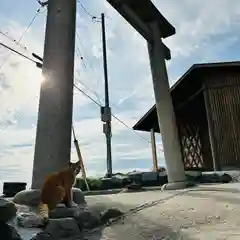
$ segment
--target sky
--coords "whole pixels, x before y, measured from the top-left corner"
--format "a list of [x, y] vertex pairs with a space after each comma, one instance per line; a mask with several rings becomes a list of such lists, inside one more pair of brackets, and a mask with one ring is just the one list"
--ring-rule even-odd
[[[99, 17], [103, 11], [106, 16], [106, 29], [110, 101], [112, 112], [131, 128], [149, 109], [154, 103], [154, 96], [146, 41], [104, 0], [96, 0], [92, 1], [84, 0], [79, 0], [77, 10], [76, 43], [75, 66], [75, 81], [77, 85], [93, 98], [103, 104], [104, 96], [101, 31], [101, 23], [93, 22], [90, 14]], [[239, 0], [222, 0], [211, 0], [207, 4], [203, 1], [197, 0], [166, 1], [154, 0], [154, 4], [176, 29], [176, 34], [164, 40], [165, 44], [171, 49], [172, 59], [167, 62], [167, 66], [170, 85], [173, 85], [186, 70], [196, 63], [227, 61], [239, 61], [240, 39], [239, 31], [240, 23], [240, 4]], [[7, 49], [0, 47], [0, 167], [0, 181], [24, 181], [29, 184], [31, 180], [39, 96], [41, 80], [41, 72], [33, 63], [14, 54], [10, 54]], [[30, 27], [25, 31], [40, 5], [34, 0], [1, 0], [0, 5], [0, 36], [0, 42], [5, 44], [29, 56], [34, 52], [42, 56], [43, 50], [46, 16], [46, 9], [41, 9]], [[106, 150], [105, 137], [103, 133], [99, 107], [80, 92], [74, 90], [74, 98], [73, 121], [88, 176], [99, 176], [106, 173]], [[128, 172], [134, 170], [150, 170], [152, 166], [152, 159], [149, 133], [138, 132], [138, 135], [113, 118], [112, 123], [112, 146], [113, 172]], [[165, 165], [162, 149], [161, 136], [157, 134], [157, 150], [159, 165]], [[73, 144], [71, 160], [76, 161], [77, 155]], [[83, 62], [79, 57], [83, 56]], [[23, 34], [21, 41], [17, 44]]]

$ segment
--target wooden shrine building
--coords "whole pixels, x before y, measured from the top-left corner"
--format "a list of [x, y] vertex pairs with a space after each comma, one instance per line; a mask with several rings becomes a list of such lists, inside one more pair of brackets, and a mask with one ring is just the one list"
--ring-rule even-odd
[[[182, 157], [186, 170], [222, 170], [240, 168], [240, 62], [223, 62], [219, 63], [213, 63], [195, 64], [170, 88], [179, 134], [179, 140], [181, 145]], [[148, 131], [152, 129], [156, 132], [160, 132], [158, 125], [157, 114], [155, 105], [133, 126], [133, 130]]]

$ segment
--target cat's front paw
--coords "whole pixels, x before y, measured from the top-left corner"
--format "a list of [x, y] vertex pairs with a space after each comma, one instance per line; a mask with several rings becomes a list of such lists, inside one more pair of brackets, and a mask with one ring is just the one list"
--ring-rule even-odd
[[50, 220], [48, 217], [44, 217], [42, 220], [42, 221], [39, 227], [41, 228], [45, 228], [48, 224]]

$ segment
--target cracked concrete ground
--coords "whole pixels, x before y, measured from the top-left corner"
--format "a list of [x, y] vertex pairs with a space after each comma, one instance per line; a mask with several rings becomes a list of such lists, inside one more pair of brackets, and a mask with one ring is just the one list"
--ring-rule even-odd
[[[116, 223], [107, 227], [86, 233], [85, 239], [94, 240], [135, 240], [180, 239], [188, 240], [203, 239], [219, 240], [224, 239], [240, 239], [240, 183], [231, 184], [207, 185], [186, 190], [176, 191], [155, 191], [132, 193], [121, 193], [109, 195], [87, 196], [86, 198], [89, 208], [97, 214], [110, 207], [118, 208], [123, 211], [126, 212], [140, 205], [145, 204], [140, 211], [131, 212], [123, 219]], [[25, 235], [26, 240], [30, 238]]]
[[[240, 239], [240, 194], [239, 190], [231, 188], [230, 185], [211, 185], [189, 190], [180, 191], [162, 192], [158, 191], [154, 192], [124, 193], [106, 196], [86, 197], [89, 203], [89, 207], [98, 210], [97, 206], [104, 209], [103, 205], [114, 206], [126, 211], [135, 206], [145, 203], [150, 203], [155, 201], [155, 204], [148, 206], [134, 214], [130, 214], [125, 219], [114, 225], [107, 227], [101, 231], [96, 231], [95, 236], [88, 235], [86, 239], [99, 239], [103, 240], [112, 239], [124, 240], [157, 239], [182, 239], [186, 240], [195, 239]], [[104, 204], [100, 203], [104, 200]]]

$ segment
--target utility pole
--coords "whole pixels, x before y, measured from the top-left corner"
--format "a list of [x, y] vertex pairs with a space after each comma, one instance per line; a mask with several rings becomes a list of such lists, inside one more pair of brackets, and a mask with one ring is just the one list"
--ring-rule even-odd
[[73, 101], [73, 88], [74, 66], [76, 10], [76, 0], [48, 0], [48, 7], [45, 38], [42, 74], [45, 79], [41, 86], [39, 104], [36, 136], [32, 180], [32, 189], [38, 189], [42, 186], [45, 176], [50, 173], [57, 171], [67, 166], [70, 160], [71, 142], [72, 117]]
[[109, 105], [109, 97], [108, 80], [107, 61], [106, 44], [105, 25], [105, 18], [104, 13], [101, 14], [102, 33], [102, 37], [103, 57], [103, 66], [104, 70], [105, 88], [105, 106], [101, 108], [101, 120], [104, 122], [103, 127], [103, 131], [106, 136], [107, 159], [107, 177], [111, 177], [112, 175], [112, 162], [111, 143], [111, 135], [112, 137], [111, 130], [111, 109]]

